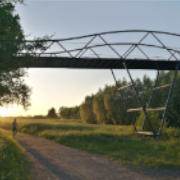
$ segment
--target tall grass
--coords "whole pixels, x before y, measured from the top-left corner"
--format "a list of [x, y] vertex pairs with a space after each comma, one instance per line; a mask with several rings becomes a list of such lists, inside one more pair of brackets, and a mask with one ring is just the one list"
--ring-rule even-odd
[[[179, 151], [180, 147], [180, 130], [176, 129], [164, 129], [162, 140], [159, 142], [150, 137], [139, 137], [133, 132], [133, 128], [130, 126], [102, 125], [91, 125], [74, 122], [67, 122], [55, 120], [35, 121], [31, 121], [19, 121], [20, 126], [19, 131], [21, 132], [43, 137], [62, 144], [73, 147], [83, 150], [98, 153], [115, 160], [121, 164], [129, 166], [138, 167], [164, 168], [180, 168], [180, 155]], [[9, 128], [9, 124], [1, 122], [0, 126], [5, 128]]]
[[26, 157], [24, 152], [12, 138], [9, 138], [1, 133], [1, 130], [0, 132], [0, 179], [3, 180], [32, 180], [29, 169], [29, 165]]

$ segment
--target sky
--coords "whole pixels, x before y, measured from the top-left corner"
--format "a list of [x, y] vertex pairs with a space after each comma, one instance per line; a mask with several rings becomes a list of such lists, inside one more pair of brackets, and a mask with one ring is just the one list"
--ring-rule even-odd
[[[179, 9], [180, 5], [179, 1], [114, 1], [82, 1], [73, 0], [71, 1], [34, 1], [30, 0], [25, 2], [25, 5], [16, 4], [16, 13], [18, 13], [21, 19], [21, 24], [27, 39], [32, 39], [35, 37], [42, 37], [45, 35], [54, 35], [53, 39], [67, 38], [101, 32], [132, 29], [141, 29], [163, 31], [171, 32], [180, 34], [180, 26], [179, 21], [180, 13]], [[0, 108], [0, 116], [7, 116], [46, 115], [48, 110], [53, 107], [57, 110], [62, 106], [70, 107], [80, 105], [83, 101], [86, 95], [95, 94], [99, 88], [103, 88], [106, 85], [114, 85], [114, 80], [109, 70], [91, 70], [67, 69], [27, 69], [28, 77], [25, 78], [26, 83], [32, 88], [31, 103], [32, 104], [26, 112], [22, 106], [13, 105], [7, 108]], [[131, 71], [133, 78], [139, 77], [140, 79], [145, 74], [149, 75], [153, 79], [155, 75], [155, 71], [142, 71]], [[118, 79], [125, 77], [128, 79], [126, 72], [123, 70], [115, 70]]]

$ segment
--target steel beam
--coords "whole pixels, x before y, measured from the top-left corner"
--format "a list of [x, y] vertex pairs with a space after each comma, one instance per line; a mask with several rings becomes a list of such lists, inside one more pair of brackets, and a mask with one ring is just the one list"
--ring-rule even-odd
[[172, 84], [169, 91], [168, 96], [166, 103], [166, 107], [164, 111], [160, 126], [158, 138], [157, 136], [158, 141], [160, 138], [163, 126], [166, 115], [170, 100], [171, 94], [172, 96], [172, 92], [176, 78], [177, 76], [180, 63], [180, 61], [178, 61], [175, 69], [175, 73], [173, 79]]

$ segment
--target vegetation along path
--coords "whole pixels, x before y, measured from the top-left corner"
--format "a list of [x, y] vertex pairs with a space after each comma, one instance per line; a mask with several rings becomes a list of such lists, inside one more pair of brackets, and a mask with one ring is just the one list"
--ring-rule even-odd
[[[168, 180], [172, 179], [174, 180], [180, 179], [180, 173], [176, 170], [161, 170], [139, 169], [134, 169], [121, 166], [115, 162], [107, 159], [99, 155], [82, 151], [53, 142], [46, 139], [20, 133], [17, 134], [16, 139], [20, 145], [24, 148], [31, 163], [31, 166], [34, 177], [35, 180], [89, 180], [125, 180], [134, 180], [147, 179], [145, 180], [154, 179], [164, 179]], [[11, 132], [3, 130], [4, 134], [11, 135]]]

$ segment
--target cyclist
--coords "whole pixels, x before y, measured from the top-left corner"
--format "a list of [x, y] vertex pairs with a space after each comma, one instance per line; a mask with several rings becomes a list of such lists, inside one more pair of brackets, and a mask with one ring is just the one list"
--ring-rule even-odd
[[13, 136], [15, 136], [17, 132], [18, 125], [17, 124], [16, 120], [15, 118], [12, 124], [12, 128]]

